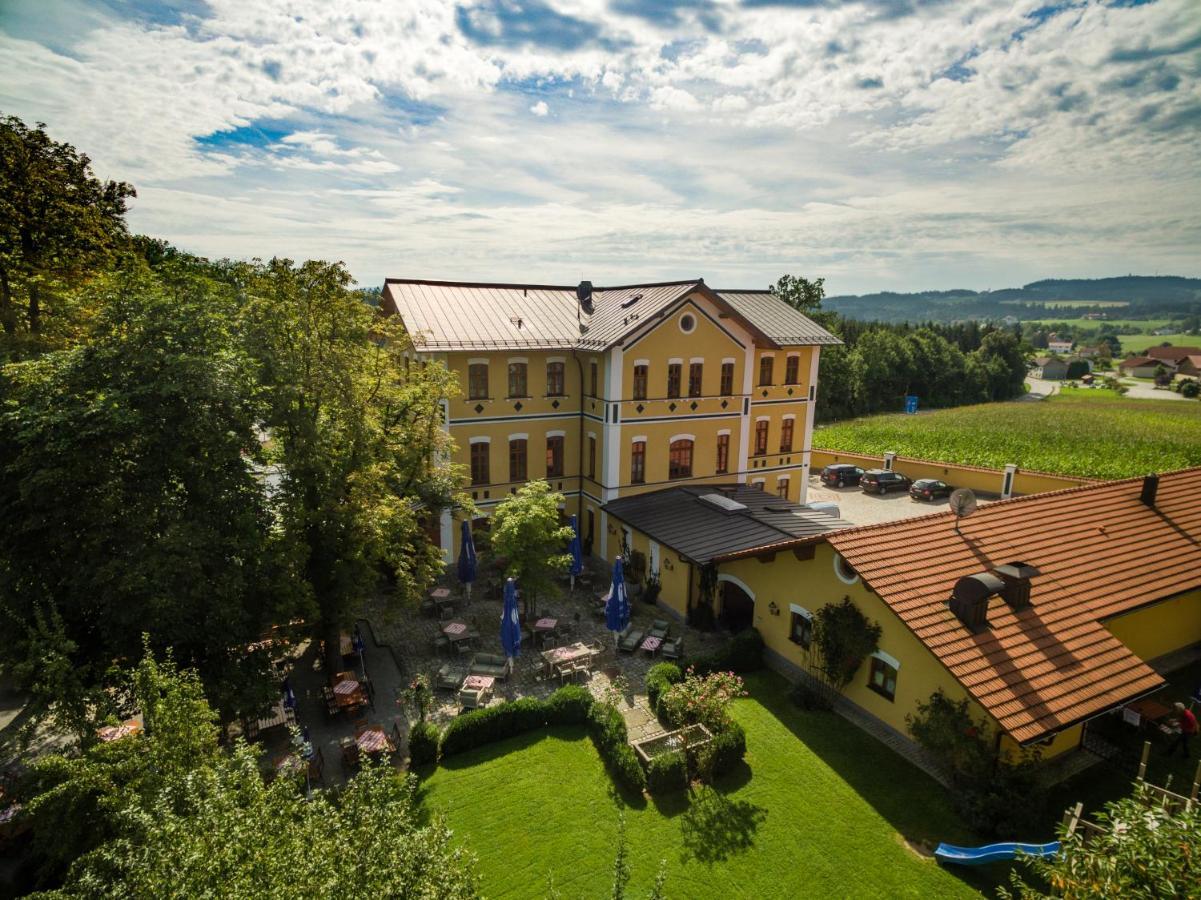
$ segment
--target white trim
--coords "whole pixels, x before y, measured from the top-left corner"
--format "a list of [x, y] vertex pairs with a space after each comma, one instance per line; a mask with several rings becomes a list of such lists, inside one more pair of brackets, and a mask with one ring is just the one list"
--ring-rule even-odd
[[767, 357], [774, 359], [776, 355], [775, 351], [760, 351], [758, 355], [760, 358]]
[[469, 358], [467, 361], [468, 366], [475, 365], [482, 365], [489, 366], [491, 361], [487, 358]]
[[607, 512], [602, 507], [599, 517], [599, 555], [601, 559], [607, 559], [608, 520]]
[[813, 614], [807, 609], [797, 604], [791, 604], [790, 602], [789, 607], [790, 612], [793, 612], [811, 620], [813, 619]]
[[735, 576], [724, 573], [718, 573], [717, 582], [730, 582], [741, 588], [751, 599], [753, 603], [755, 600], [755, 594], [746, 584]]
[[803, 505], [807, 502], [808, 476], [811, 472], [810, 465], [815, 413], [818, 385], [818, 372], [820, 352], [820, 346], [814, 346], [810, 348], [811, 358], [811, 367], [807, 391], [813, 390], [813, 402], [807, 403], [805, 413], [805, 423], [801, 446], [803, 470], [800, 485], [799, 503]]
[[657, 577], [660, 573], [660, 549], [659, 545], [656, 541], [648, 539], [648, 564], [649, 572]]
[[763, 421], [770, 421], [772, 416], [764, 416], [756, 416], [755, 419], [756, 423]]
[[739, 410], [740, 418], [740, 428], [739, 453], [737, 468], [737, 482], [746, 484], [747, 480], [747, 471], [749, 467], [750, 435], [749, 398], [754, 388], [753, 381], [755, 346], [753, 342], [748, 340], [744, 354], [744, 371], [742, 396], [736, 399], [743, 405]]
[[550, 430], [545, 433], [546, 438], [555, 437], [566, 437], [566, 432], [563, 430]]
[[881, 650], [877, 650], [870, 655], [880, 660], [888, 665], [895, 670], [899, 672], [901, 665], [900, 661], [886, 652]]
[[736, 358], [730, 357], [721, 359], [721, 364], [736, 364], [737, 362]]
[[670, 437], [669, 444], [681, 440], [689, 440], [695, 443], [696, 439], [694, 434], [681, 433]]
[[473, 445], [482, 443], [486, 444], [490, 444], [491, 440], [491, 436], [475, 436], [469, 438], [469, 444]]
[[548, 357], [544, 360], [548, 364], [557, 362], [565, 364], [567, 358], [559, 356], [554, 357]]
[[[619, 346], [609, 350], [606, 362], [606, 374], [605, 401], [602, 406], [603, 414], [603, 451], [602, 462], [603, 478], [602, 501], [606, 502], [618, 497], [618, 488], [622, 483], [620, 467], [621, 457], [620, 447], [621, 423], [610, 420], [619, 417], [623, 395], [623, 376], [624, 364], [623, 351]], [[606, 556], [602, 542], [602, 559]]]
[[509, 357], [505, 360], [508, 364], [523, 363], [528, 365], [528, 357]]
[[717, 431], [717, 435], [721, 436], [722, 435], [731, 435], [731, 429], [721, 429]]
[[766, 478], [756, 478], [750, 482], [750, 487], [757, 487], [755, 486], [765, 487], [766, 482]]
[[[690, 335], [695, 331], [698, 324], [698, 316], [695, 312], [685, 309], [681, 313], [677, 318], [677, 326], [681, 332], [686, 335]], [[693, 324], [691, 328], [685, 329], [683, 324], [685, 317], [691, 318]]]
[[650, 365], [650, 361], [647, 359], [635, 359], [632, 364], [635, 368], [639, 366], [645, 366], [649, 369]]
[[[859, 576], [857, 571], [853, 578], [849, 579], [845, 578], [840, 570], [839, 565], [840, 561], [846, 562], [845, 558], [840, 555], [842, 554], [835, 553], [833, 559], [833, 566], [836, 576], [842, 582], [849, 585], [853, 585], [859, 581]], [[847, 561], [847, 566], [854, 571], [853, 567]]]
[[785, 414], [781, 416], [781, 420], [796, 420], [796, 414]]
[[508, 441], [511, 442], [515, 440], [524, 440], [528, 441], [529, 437], [528, 433], [514, 433], [508, 435]]
[[802, 354], [798, 351], [790, 351], [786, 353], [786, 359], [789, 358], [798, 357]]
[[638, 442], [649, 443], [647, 436], [643, 435], [638, 435], [630, 438], [630, 444]]
[[688, 361], [692, 364], [701, 363], [702, 365], [705, 361], [704, 357], [693, 357]]
[[441, 510], [439, 526], [440, 534], [441, 552], [444, 562], [449, 563], [453, 558], [454, 537], [453, 522], [450, 510], [449, 508]]
[[677, 364], [682, 366], [683, 362], [683, 358], [671, 358], [666, 362], [670, 365]]

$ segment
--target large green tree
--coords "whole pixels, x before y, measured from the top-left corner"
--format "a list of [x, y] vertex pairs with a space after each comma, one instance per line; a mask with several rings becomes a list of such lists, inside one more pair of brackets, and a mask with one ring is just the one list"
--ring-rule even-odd
[[498, 505], [492, 517], [491, 538], [492, 551], [506, 559], [506, 575], [517, 578], [528, 615], [535, 608], [537, 595], [546, 593], [552, 585], [554, 576], [567, 570], [571, 557], [564, 551], [573, 533], [570, 525], [562, 525], [559, 509], [564, 500], [563, 495], [552, 490], [546, 481], [536, 480], [524, 485]]
[[260, 414], [253, 368], [236, 335], [236, 292], [195, 268], [157, 276], [139, 269], [96, 280], [86, 301], [99, 311], [88, 342], [6, 367], [0, 420], [0, 608], [0, 661], [33, 696], [35, 709], [60, 713], [68, 726], [86, 734], [96, 704], [89, 692], [103, 682], [108, 667], [136, 659], [143, 630], [151, 634], [155, 648], [173, 647], [178, 660], [199, 670], [215, 701], [229, 714], [260, 704], [266, 691], [262, 660], [243, 651], [278, 605], [291, 610], [289, 597], [276, 591], [287, 575], [271, 548], [271, 527], [262, 484], [252, 464], [260, 446], [254, 430]]
[[98, 180], [92, 172], [90, 159], [69, 144], [54, 141], [40, 124], [31, 129], [17, 117], [0, 118], [0, 325], [10, 346], [26, 337], [42, 340], [44, 332], [54, 331], [58, 337], [73, 327], [67, 320], [68, 300], [78, 296], [69, 289], [79, 280], [105, 268], [126, 244], [127, 234], [124, 218], [128, 199], [136, 195], [128, 183]]
[[397, 579], [397, 599], [413, 602], [441, 569], [440, 556], [425, 532], [442, 510], [460, 501], [458, 475], [449, 463], [450, 440], [445, 428], [442, 398], [453, 396], [457, 384], [441, 364], [408, 364], [403, 356], [409, 341], [397, 324], [361, 301], [343, 265], [311, 261], [295, 267], [290, 260], [277, 259], [245, 270], [245, 287], [250, 297], [245, 329], [267, 403], [268, 460], [282, 476], [274, 502], [282, 533], [316, 607], [315, 634], [326, 642], [328, 663], [337, 665], [338, 631], [349, 626], [363, 599], [375, 588], [381, 565]]
[[817, 278], [812, 281], [804, 277], [785, 274], [770, 288], [774, 294], [790, 306], [806, 314], [811, 314], [820, 310], [825, 295], [824, 286], [824, 278]]
[[241, 743], [230, 753], [217, 747], [214, 719], [195, 676], [147, 656], [132, 679], [131, 692], [145, 716], [145, 734], [86, 749], [80, 755], [49, 758], [36, 766], [28, 788], [34, 850], [45, 886], [61, 885], [50, 897], [174, 897], [305, 898], [368, 897], [470, 898], [478, 894], [472, 860], [464, 850], [450, 847], [450, 833], [439, 819], [423, 824], [415, 806], [415, 780], [384, 768], [368, 767], [338, 794], [317, 793], [306, 799], [304, 785], [283, 777], [265, 785], [254, 750]]

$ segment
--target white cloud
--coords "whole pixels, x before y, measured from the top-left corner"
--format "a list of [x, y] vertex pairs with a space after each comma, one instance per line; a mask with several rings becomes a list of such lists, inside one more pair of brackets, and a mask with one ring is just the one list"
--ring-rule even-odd
[[885, 16], [886, 4], [862, 2], [804, 9], [722, 3], [651, 22], [596, 0], [555, 1], [556, 20], [528, 18], [529, 6], [478, 0], [461, 12], [476, 41], [461, 31], [455, 5], [435, 0], [289, 0], [209, 0], [206, 14], [164, 26], [92, 13], [59, 53], [46, 44], [46, 30], [0, 35], [0, 108], [48, 126], [92, 155], [101, 174], [134, 182], [140, 188], [132, 223], [203, 253], [342, 257], [367, 281], [395, 272], [486, 278], [608, 280], [702, 274], [714, 283], [763, 285], [786, 269], [827, 276], [831, 290], [1006, 285], [1041, 276], [1156, 270], [1195, 274], [1201, 236], [1201, 182], [1195, 149], [1201, 125], [1201, 77], [1194, 59], [1198, 27], [1193, 0], [1167, 0], [1131, 7], [1086, 2], [1048, 15], [1040, 0], [915, 5], [916, 12]]

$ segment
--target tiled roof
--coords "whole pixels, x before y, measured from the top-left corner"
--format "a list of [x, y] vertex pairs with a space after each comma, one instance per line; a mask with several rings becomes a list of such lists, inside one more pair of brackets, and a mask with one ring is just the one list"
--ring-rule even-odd
[[776, 344], [816, 344], [839, 343], [838, 339], [798, 312], [770, 295], [759, 296], [754, 292], [737, 293], [736, 297], [755, 296], [755, 301], [732, 300], [715, 294], [700, 280], [593, 288], [593, 314], [581, 314], [574, 286], [472, 283], [401, 279], [386, 280], [381, 307], [400, 316], [414, 341], [424, 350], [517, 349], [606, 349], [693, 291], [700, 290], [745, 318], [753, 331]]
[[[769, 543], [800, 538], [815, 538], [834, 530], [853, 527], [851, 523], [827, 514], [769, 494], [758, 488], [741, 484], [681, 486], [613, 500], [602, 506], [606, 512], [698, 564], [706, 564], [714, 558]], [[704, 498], [717, 494], [744, 508], [726, 509]]]
[[1171, 363], [1171, 360], [1158, 359], [1144, 356], [1142, 357], [1132, 357], [1122, 360], [1119, 365], [1119, 368], [1127, 368], [1140, 367], [1153, 364]]
[[1201, 354], [1201, 348], [1188, 346], [1172, 346], [1162, 347], [1159, 346], [1147, 348], [1146, 355], [1153, 358], [1162, 360], [1169, 359], [1177, 361], [1188, 356], [1197, 355]]
[[[953, 513], [943, 513], [830, 534], [829, 542], [1013, 738], [1023, 743], [1045, 736], [1162, 685], [1162, 679], [1102, 626], [1102, 620], [1201, 586], [1201, 468], [1161, 474], [1154, 506], [1141, 502], [1142, 479], [1114, 481], [992, 503], [962, 521], [956, 533]], [[1041, 572], [1031, 580], [1031, 606], [1016, 612], [999, 596], [989, 600], [987, 631], [973, 635], [946, 605], [958, 579], [1016, 561], [1029, 563]]]

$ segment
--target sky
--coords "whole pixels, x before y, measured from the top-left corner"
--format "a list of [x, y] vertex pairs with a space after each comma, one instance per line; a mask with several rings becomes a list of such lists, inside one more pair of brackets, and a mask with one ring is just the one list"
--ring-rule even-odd
[[970, 0], [377, 0], [0, 0], [0, 112], [39, 122], [92, 157], [97, 174], [136, 186], [130, 226], [206, 256], [341, 259], [362, 285], [379, 285], [385, 276], [575, 284], [702, 277], [713, 287], [765, 287], [784, 273], [826, 278], [829, 294], [1017, 286], [1037, 278], [1148, 274], [1201, 275], [1201, 14], [1196, 0], [1001, 3]]

